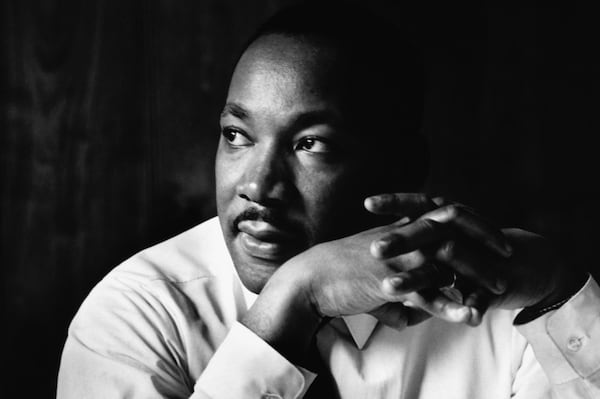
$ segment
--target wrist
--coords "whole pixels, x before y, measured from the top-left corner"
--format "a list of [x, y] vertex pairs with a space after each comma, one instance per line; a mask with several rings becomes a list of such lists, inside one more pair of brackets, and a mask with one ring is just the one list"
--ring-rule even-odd
[[310, 284], [307, 278], [307, 273], [299, 273], [293, 268], [284, 265], [270, 278], [253, 305], [242, 319], [242, 323], [291, 362], [298, 365], [303, 365], [308, 348], [322, 321], [322, 317], [316, 311], [312, 303], [309, 290]]
[[559, 308], [570, 300], [584, 285], [588, 278], [588, 273], [577, 272], [575, 273], [570, 273], [570, 275], [560, 279], [561, 284], [548, 295], [533, 305], [525, 307], [517, 316], [514, 321], [515, 326], [527, 323], [548, 312]]
[[552, 306], [560, 302], [565, 302], [578, 292], [583, 286], [587, 280], [589, 274], [578, 270], [565, 271], [565, 270], [557, 280], [558, 282], [557, 287], [553, 290], [544, 298], [530, 307], [533, 308], [542, 308]]

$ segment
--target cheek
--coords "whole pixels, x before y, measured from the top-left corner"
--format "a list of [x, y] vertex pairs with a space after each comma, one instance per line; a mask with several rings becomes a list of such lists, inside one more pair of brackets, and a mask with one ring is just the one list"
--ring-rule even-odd
[[335, 239], [352, 234], [363, 229], [364, 225], [362, 217], [365, 212], [362, 205], [364, 198], [363, 191], [360, 186], [362, 182], [356, 180], [356, 174], [343, 170], [337, 173], [313, 176], [309, 179], [297, 182], [304, 198], [305, 210], [315, 243]]
[[227, 203], [234, 197], [236, 184], [237, 181], [235, 165], [227, 161], [226, 157], [218, 153], [215, 162], [215, 188], [218, 212], [221, 212], [221, 209], [226, 207]]

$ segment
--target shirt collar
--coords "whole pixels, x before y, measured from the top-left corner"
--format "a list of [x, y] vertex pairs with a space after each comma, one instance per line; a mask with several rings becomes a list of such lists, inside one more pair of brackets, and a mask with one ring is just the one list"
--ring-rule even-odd
[[[377, 324], [377, 319], [369, 314], [359, 314], [355, 315], [342, 317], [358, 349], [362, 350], [369, 338], [372, 334]], [[243, 294], [247, 307], [250, 308], [256, 299], [258, 295], [249, 290], [240, 282]]]
[[358, 315], [344, 316], [342, 317], [358, 349], [362, 350], [369, 338], [372, 334], [377, 324], [378, 320], [369, 314], [356, 314]]

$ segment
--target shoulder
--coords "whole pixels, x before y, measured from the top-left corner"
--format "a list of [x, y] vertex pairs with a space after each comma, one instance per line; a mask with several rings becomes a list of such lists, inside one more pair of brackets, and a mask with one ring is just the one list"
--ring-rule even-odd
[[[215, 315], [231, 314], [230, 318], [235, 318], [235, 293], [232, 289], [236, 280], [235, 272], [223, 239], [218, 219], [213, 218], [170, 239], [137, 253], [107, 274], [92, 290], [81, 306], [71, 324], [69, 333], [84, 332], [85, 337], [96, 337], [119, 334], [123, 337], [134, 335], [153, 336], [178, 335], [177, 331], [191, 329], [197, 323], [206, 324], [207, 320], [215, 320]], [[219, 326], [225, 321], [217, 318]], [[85, 331], [97, 330], [92, 334]]]
[[218, 219], [213, 218], [168, 240], [138, 253], [115, 268], [94, 287], [82, 304], [70, 325], [65, 348], [69, 348], [67, 356], [79, 363], [98, 361], [121, 370], [139, 370], [150, 373], [163, 381], [177, 381], [177, 386], [183, 384], [191, 390], [193, 383], [212, 355], [237, 317], [235, 282], [236, 276], [222, 237]]
[[179, 283], [201, 278], [211, 278], [220, 276], [232, 266], [230, 257], [224, 241], [218, 218], [214, 217], [184, 232], [165, 241], [139, 252], [118, 266], [109, 273], [106, 278], [122, 278], [126, 276], [130, 278], [145, 281], [163, 280], [168, 282]]

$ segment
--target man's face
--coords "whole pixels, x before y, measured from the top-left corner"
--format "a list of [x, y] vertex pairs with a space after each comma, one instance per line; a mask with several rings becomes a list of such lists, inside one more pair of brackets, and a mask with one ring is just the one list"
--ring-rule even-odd
[[[331, 52], [296, 39], [277, 35], [259, 38], [242, 56], [234, 72], [220, 122], [222, 131], [216, 159], [216, 184], [218, 213], [228, 248], [243, 283], [252, 291], [259, 292], [276, 269], [289, 258], [318, 243], [350, 234], [366, 227], [368, 215], [361, 205], [374, 177], [366, 176], [371, 155], [360, 151], [361, 143], [356, 134], [349, 133], [348, 122], [341, 112], [333, 60]], [[363, 140], [369, 139], [369, 134], [365, 133]]]

